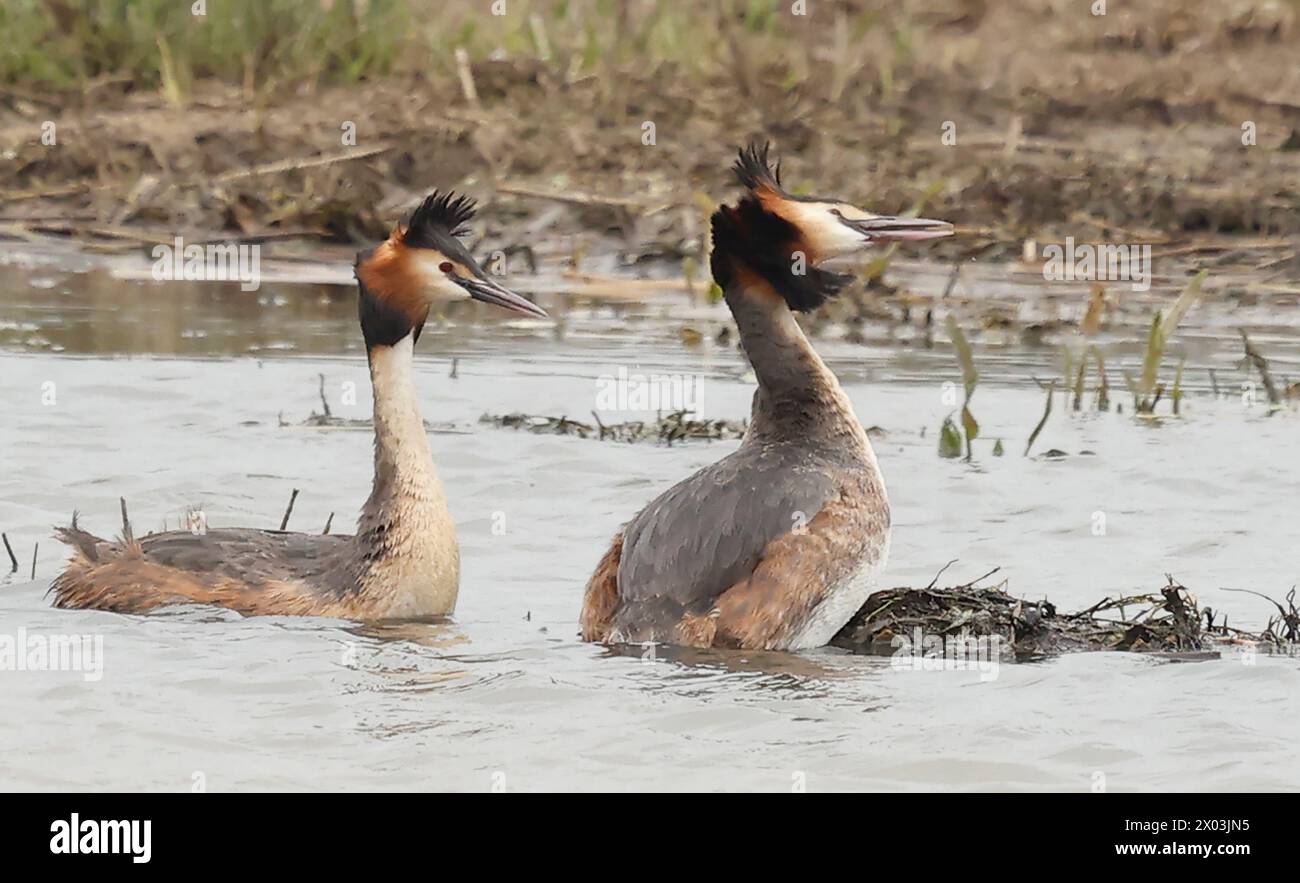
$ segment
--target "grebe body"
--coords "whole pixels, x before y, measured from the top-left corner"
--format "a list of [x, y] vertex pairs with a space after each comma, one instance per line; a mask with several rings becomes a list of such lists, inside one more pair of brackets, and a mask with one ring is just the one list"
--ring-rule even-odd
[[398, 226], [385, 242], [357, 256], [358, 314], [367, 352], [374, 399], [374, 471], [372, 491], [360, 514], [356, 535], [317, 535], [258, 529], [216, 529], [165, 532], [110, 542], [82, 530], [75, 515], [71, 526], [57, 530], [60, 539], [74, 547], [73, 558], [51, 587], [55, 606], [141, 613], [177, 603], [213, 604], [246, 614], [317, 615], [359, 620], [405, 619], [448, 615], [456, 608], [461, 567], [455, 527], [432, 457], [414, 383], [413, 351], [435, 299], [470, 297], [530, 316], [546, 316], [540, 308], [486, 276], [459, 239], [474, 211], [469, 199], [435, 193], [421, 203], [404, 226]]
[[662, 493], [619, 532], [587, 585], [580, 622], [585, 640], [618, 643], [645, 642], [792, 651], [826, 644], [864, 602], [887, 559], [890, 541], [890, 509], [884, 481], [868, 438], [838, 380], [813, 349], [793, 313], [816, 309], [849, 280], [820, 267], [822, 261], [861, 250], [879, 241], [927, 239], [952, 233], [947, 222], [874, 215], [839, 201], [790, 196], [780, 186], [779, 169], [769, 165], [767, 147], [743, 149], [734, 169], [747, 192], [735, 207], [723, 206], [712, 216], [711, 270], [738, 327], [741, 344], [757, 378], [750, 425], [739, 449]]

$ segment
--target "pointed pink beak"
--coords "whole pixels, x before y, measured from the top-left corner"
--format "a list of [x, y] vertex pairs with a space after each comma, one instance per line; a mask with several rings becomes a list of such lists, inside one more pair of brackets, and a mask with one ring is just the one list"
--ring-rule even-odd
[[872, 241], [918, 241], [944, 237], [952, 235], [954, 231], [952, 224], [946, 221], [918, 218], [909, 218], [890, 216], [878, 216], [865, 219], [842, 219], [842, 222], [865, 235]]

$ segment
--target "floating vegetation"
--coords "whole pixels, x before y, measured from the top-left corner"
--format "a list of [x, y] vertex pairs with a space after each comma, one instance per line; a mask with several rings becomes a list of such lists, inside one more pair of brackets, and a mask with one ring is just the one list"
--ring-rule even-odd
[[[747, 428], [747, 421], [717, 420], [696, 420], [685, 409], [658, 415], [652, 420], [606, 424], [592, 411], [593, 423], [587, 423], [560, 417], [514, 413], [499, 415], [485, 414], [480, 417], [481, 424], [536, 433], [625, 442], [650, 442], [670, 445], [680, 441], [697, 440], [726, 440], [743, 438]], [[325, 392], [325, 376], [320, 374], [318, 391], [321, 405], [320, 413], [314, 410], [298, 424], [287, 422], [281, 414], [278, 421], [281, 427], [299, 426], [325, 429], [372, 430], [373, 420], [338, 417], [332, 413]], [[427, 431], [440, 434], [463, 434], [472, 430], [452, 423], [431, 423], [426, 420], [424, 424]], [[874, 426], [866, 430], [870, 436], [883, 435], [883, 430]]]
[[[308, 427], [357, 430], [370, 430], [373, 426], [373, 421], [369, 419], [343, 418], [330, 415], [322, 415], [314, 412], [298, 424], [291, 424], [280, 415], [278, 424], [283, 427], [294, 425]], [[426, 428], [432, 428], [426, 420]]]
[[[1292, 587], [1285, 597], [1285, 605], [1262, 593], [1246, 589], [1224, 588], [1225, 591], [1251, 594], [1268, 601], [1278, 609], [1278, 615], [1270, 617], [1266, 630], [1260, 635], [1263, 639], [1279, 647], [1289, 646], [1300, 642], [1300, 611], [1296, 606], [1296, 588]], [[1206, 613], [1210, 626], [1213, 627], [1213, 611], [1207, 608]], [[1226, 629], [1226, 618], [1223, 627]]]
[[[307, 427], [325, 429], [368, 431], [373, 430], [373, 419], [345, 418], [329, 415], [313, 413], [299, 423], [294, 424], [284, 419], [283, 413], [278, 416], [279, 427]], [[437, 434], [465, 434], [469, 430], [450, 422], [440, 422], [436, 423], [424, 420], [424, 427], [429, 432]]]
[[726, 440], [743, 438], [747, 428], [747, 421], [716, 420], [698, 420], [691, 418], [684, 409], [667, 414], [661, 414], [651, 421], [633, 421], [609, 424], [604, 424], [596, 413], [592, 412], [594, 424], [558, 417], [515, 413], [503, 415], [484, 414], [479, 422], [502, 428], [521, 430], [537, 433], [626, 442], [650, 442], [670, 445], [678, 441], [697, 440]]
[[1252, 633], [1215, 624], [1213, 610], [1201, 611], [1189, 591], [1171, 577], [1157, 592], [1104, 599], [1079, 612], [1063, 614], [1049, 600], [1033, 601], [1006, 593], [1004, 583], [989, 588], [977, 585], [997, 573], [997, 569], [969, 583], [937, 589], [938, 576], [925, 588], [895, 588], [874, 592], [832, 642], [834, 646], [865, 654], [891, 656], [922, 638], [937, 640], [941, 646], [944, 638], [993, 638], [1000, 659], [1023, 660], [1071, 652], [1118, 651], [1153, 653], [1176, 659], [1216, 659], [1220, 649], [1231, 644], [1277, 652], [1293, 652], [1300, 633], [1300, 616], [1294, 604], [1294, 589], [1287, 598], [1289, 608], [1261, 594], [1280, 611], [1262, 633]]
[[[325, 391], [325, 374], [318, 374], [319, 384], [319, 396], [322, 407], [322, 413], [314, 411], [298, 425], [321, 428], [364, 429], [372, 429], [373, 421], [366, 419], [354, 419], [337, 417], [332, 414]], [[279, 415], [279, 423], [282, 427], [290, 425], [284, 420], [283, 415]]]
[[[332, 414], [325, 392], [325, 376], [319, 373], [319, 395], [323, 411], [319, 413], [313, 410], [301, 423], [293, 424], [284, 419], [283, 412], [278, 417], [278, 422], [281, 427], [299, 426], [325, 429], [362, 430], [369, 431], [373, 429], [373, 419], [339, 417]], [[425, 429], [429, 432], [440, 434], [465, 434], [468, 430], [449, 422], [434, 423], [424, 419]], [[450, 376], [455, 377], [457, 364], [454, 359]]]

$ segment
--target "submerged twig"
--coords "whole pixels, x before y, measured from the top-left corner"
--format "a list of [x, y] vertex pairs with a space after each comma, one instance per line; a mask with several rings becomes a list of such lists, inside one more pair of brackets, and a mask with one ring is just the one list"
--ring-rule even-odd
[[952, 559], [945, 564], [936, 574], [926, 588], [931, 590], [936, 585], [939, 577], [953, 564], [959, 559]]
[[293, 488], [288, 504], [281, 521], [279, 528], [282, 531], [286, 530], [289, 519], [293, 510], [294, 504], [299, 493], [299, 489]]
[[958, 280], [961, 269], [961, 261], [955, 261], [951, 273], [943, 291], [942, 298], [945, 299], [951, 294]]
[[133, 530], [128, 516], [127, 505], [123, 496], [119, 498], [122, 523], [123, 540], [127, 545], [131, 545], [134, 541]]
[[1086, 356], [1080, 360], [1078, 368], [1074, 389], [1074, 396], [1072, 404], [1072, 410], [1079, 411], [1082, 409], [1082, 403], [1086, 373], [1087, 360]]
[[13, 573], [18, 571], [19, 563], [15, 555], [8, 539], [7, 534], [0, 534], [0, 538], [2, 538], [4, 546], [11, 560], [12, 567], [10, 572]]
[[[1286, 626], [1286, 633], [1283, 637], [1286, 641], [1293, 642], [1300, 641], [1300, 613], [1295, 604], [1296, 590], [1294, 586], [1286, 596], [1287, 607], [1269, 596], [1257, 591], [1246, 589], [1223, 588], [1224, 591], [1247, 593], [1265, 599], [1274, 605], [1278, 610], [1282, 624]], [[1270, 619], [1269, 632], [1272, 632], [1276, 620]]]
[[1090, 348], [1094, 356], [1100, 377], [1095, 406], [1098, 412], [1108, 411], [1110, 406], [1108, 377], [1103, 356], [1100, 350], [1095, 346]]
[[998, 566], [974, 580], [956, 587], [960, 589], [968, 589], [973, 587], [978, 583], [991, 576], [997, 573], [1001, 570], [1001, 566]]
[[1045, 410], [1039, 422], [1028, 439], [1024, 453], [1024, 456], [1028, 456], [1033, 444], [1036, 440], [1047, 421], [1051, 413], [1052, 407], [1052, 401], [1054, 394], [1056, 382], [1054, 378], [1050, 382], [1047, 389], [1047, 396]]
[[328, 421], [331, 417], [331, 412], [325, 392], [325, 374], [318, 374], [319, 380], [319, 394], [323, 408], [324, 416]]
[[1280, 407], [1280, 397], [1270, 372], [1268, 363], [1264, 356], [1257, 351], [1252, 344], [1244, 329], [1238, 329], [1245, 349], [1246, 358], [1254, 365], [1260, 376], [1266, 392], [1270, 405], [1274, 407]]

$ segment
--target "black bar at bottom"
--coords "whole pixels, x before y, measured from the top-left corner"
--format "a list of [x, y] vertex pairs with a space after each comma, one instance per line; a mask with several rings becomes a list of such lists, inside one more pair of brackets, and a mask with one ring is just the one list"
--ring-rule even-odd
[[700, 850], [725, 860], [729, 877], [752, 861], [761, 873], [769, 860], [793, 850], [807, 873], [820, 861], [842, 873], [856, 853], [866, 869], [911, 858], [924, 865], [985, 860], [1011, 868], [1042, 860], [1044, 869], [1162, 860], [1179, 869], [1199, 861], [1225, 871], [1253, 858], [1285, 861], [1293, 850], [1299, 797], [1288, 794], [879, 794], [717, 795], [155, 794], [40, 794], [7, 796], [0, 804], [0, 853], [6, 858], [60, 865], [182, 868], [188, 870], [254, 869], [287, 861], [296, 869], [338, 870], [340, 862], [445, 859], [461, 850], [493, 865], [515, 859], [562, 874], [566, 858], [586, 868], [661, 868], [680, 859], [697, 869]]

